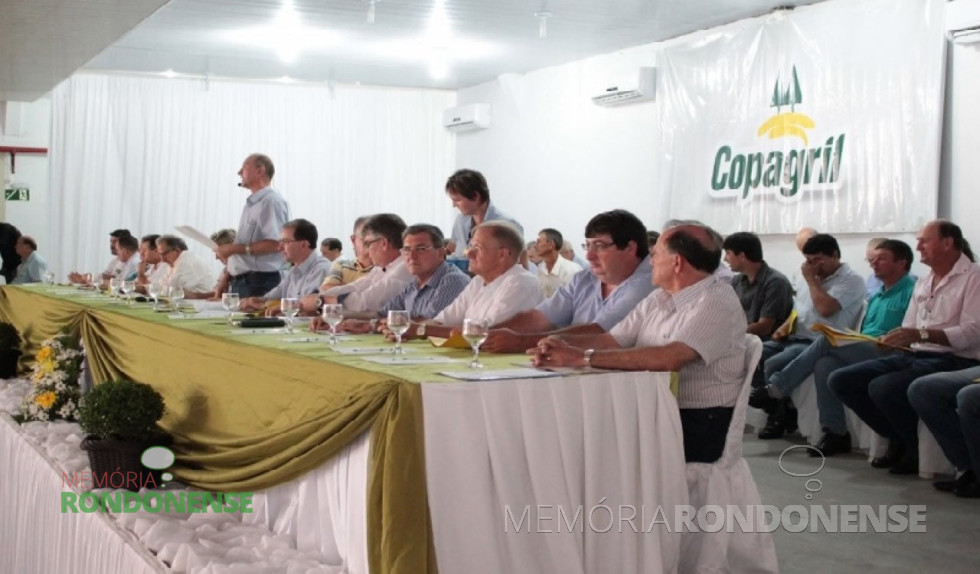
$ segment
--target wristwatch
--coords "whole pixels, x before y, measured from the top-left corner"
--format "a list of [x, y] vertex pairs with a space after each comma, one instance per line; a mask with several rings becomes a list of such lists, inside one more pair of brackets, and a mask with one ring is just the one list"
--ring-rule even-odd
[[919, 333], [920, 341], [927, 342], [929, 341], [929, 333], [927, 329], [925, 328], [921, 328], [920, 330], [919, 328]]
[[251, 251], [251, 247], [250, 243], [246, 243], [245, 246], [245, 253], [247, 256], [251, 256], [252, 255]]
[[585, 363], [585, 368], [592, 368], [591, 361], [592, 357], [595, 353], [595, 349], [588, 349], [584, 351], [583, 356]]
[[426, 329], [426, 324], [424, 323], [420, 323], [417, 325], [416, 334], [419, 337], [425, 337]]

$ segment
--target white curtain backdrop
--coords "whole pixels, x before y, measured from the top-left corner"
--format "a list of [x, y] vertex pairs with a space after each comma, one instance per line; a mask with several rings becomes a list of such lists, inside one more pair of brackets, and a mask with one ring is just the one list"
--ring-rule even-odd
[[[354, 218], [365, 213], [394, 212], [410, 223], [435, 223], [448, 234], [455, 214], [442, 186], [455, 165], [455, 137], [441, 126], [442, 111], [456, 104], [455, 91], [317, 86], [154, 78], [114, 75], [76, 74], [53, 91], [50, 157], [50, 214], [53, 248], [44, 254], [60, 277], [72, 270], [101, 271], [109, 259], [108, 232], [126, 227], [136, 235], [173, 232], [174, 225], [190, 224], [207, 233], [226, 227], [236, 228], [248, 192], [236, 186], [241, 161], [251, 152], [267, 153], [277, 166], [273, 185], [290, 203], [291, 216], [312, 220], [322, 237], [337, 236], [345, 242], [344, 257], [354, 256], [348, 239]], [[205, 247], [191, 247], [195, 251], [211, 259]]]

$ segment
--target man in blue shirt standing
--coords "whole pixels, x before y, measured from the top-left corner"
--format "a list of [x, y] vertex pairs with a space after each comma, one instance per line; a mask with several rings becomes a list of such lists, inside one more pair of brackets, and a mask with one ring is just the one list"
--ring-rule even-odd
[[252, 154], [245, 159], [238, 174], [242, 178], [239, 186], [248, 189], [251, 193], [243, 210], [234, 243], [218, 246], [214, 250], [220, 259], [227, 260], [227, 269], [231, 277], [230, 292], [238, 293], [242, 298], [257, 296], [262, 296], [278, 285], [281, 279], [280, 270], [284, 264], [283, 256], [279, 251], [279, 232], [290, 219], [288, 205], [281, 195], [271, 187], [271, 181], [274, 176], [275, 168], [270, 158], [262, 154]]
[[512, 217], [496, 208], [491, 202], [489, 188], [485, 177], [478, 171], [467, 169], [460, 169], [448, 178], [445, 189], [453, 204], [461, 212], [454, 223], [452, 234], [452, 241], [455, 247], [452, 256], [459, 258], [465, 258], [464, 251], [469, 244], [475, 227], [485, 222], [501, 220], [513, 224], [523, 236], [523, 227]]
[[589, 271], [576, 274], [571, 281], [533, 309], [522, 312], [494, 327], [481, 349], [489, 352], [502, 353], [521, 352], [535, 346], [540, 339], [552, 334], [597, 334], [609, 331], [653, 291], [652, 274], [646, 228], [636, 216], [626, 210], [615, 210], [599, 214], [591, 219], [585, 229], [586, 242], [583, 246], [589, 265]]

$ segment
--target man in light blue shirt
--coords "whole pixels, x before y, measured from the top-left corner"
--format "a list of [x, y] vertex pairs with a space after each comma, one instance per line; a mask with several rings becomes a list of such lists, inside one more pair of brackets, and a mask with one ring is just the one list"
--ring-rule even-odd
[[[775, 373], [780, 371], [805, 350], [819, 336], [811, 328], [814, 323], [820, 322], [840, 330], [853, 328], [864, 301], [865, 287], [863, 278], [853, 272], [847, 264], [840, 261], [840, 248], [835, 238], [827, 234], [816, 234], [806, 241], [802, 249], [803, 254], [806, 259], [801, 268], [801, 273], [805, 282], [794, 302], [795, 318], [793, 315], [773, 333], [771, 340], [764, 342], [762, 356], [753, 383], [756, 388], [761, 388]], [[780, 406], [768, 410], [770, 416], [765, 428], [759, 434], [760, 439], [781, 438], [784, 432], [795, 430], [795, 411], [786, 399]]]
[[595, 334], [607, 332], [653, 291], [652, 274], [646, 228], [637, 217], [625, 210], [614, 210], [594, 216], [586, 226], [585, 235], [587, 239], [583, 247], [586, 252], [590, 271], [579, 273], [566, 285], [560, 288], [554, 295], [537, 306], [495, 326], [481, 349], [497, 353], [521, 352], [536, 345], [540, 339], [554, 333]]
[[304, 219], [296, 219], [286, 223], [282, 228], [279, 248], [285, 259], [293, 265], [281, 282], [261, 297], [250, 297], [243, 300], [240, 306], [241, 310], [260, 310], [265, 308], [268, 303], [276, 303], [282, 298], [301, 298], [312, 293], [316, 293], [331, 267], [331, 262], [322, 256], [318, 250], [318, 235], [315, 225]]
[[279, 283], [281, 279], [280, 271], [284, 263], [279, 247], [278, 234], [289, 218], [289, 208], [282, 196], [271, 187], [271, 181], [274, 176], [275, 168], [270, 158], [262, 154], [253, 154], [245, 159], [238, 173], [241, 178], [240, 186], [248, 189], [251, 193], [243, 210], [234, 243], [216, 247], [215, 252], [220, 259], [228, 261], [226, 267], [231, 277], [230, 292], [236, 292], [242, 297], [262, 296]]
[[43, 281], [48, 266], [42, 257], [36, 253], [37, 247], [36, 241], [32, 237], [26, 236], [22, 236], [16, 240], [15, 248], [16, 252], [21, 258], [21, 262], [18, 266], [12, 284], [38, 283]]
[[464, 250], [469, 244], [474, 228], [483, 222], [501, 220], [513, 224], [523, 236], [523, 228], [514, 218], [499, 210], [490, 202], [490, 194], [487, 182], [483, 175], [478, 171], [467, 169], [460, 169], [448, 178], [445, 188], [454, 206], [461, 212], [454, 224], [452, 234], [452, 241], [455, 247], [452, 255], [457, 258], [465, 258]]

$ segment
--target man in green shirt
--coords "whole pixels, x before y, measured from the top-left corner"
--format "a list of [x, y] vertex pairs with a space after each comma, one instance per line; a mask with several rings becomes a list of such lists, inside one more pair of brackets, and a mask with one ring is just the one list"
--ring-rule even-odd
[[[816, 446], [826, 456], [851, 451], [851, 438], [848, 432], [843, 405], [829, 389], [827, 381], [833, 371], [842, 367], [877, 358], [885, 351], [871, 343], [855, 343], [837, 347], [832, 347], [825, 337], [819, 337], [802, 353], [789, 363], [786, 367], [769, 378], [767, 386], [754, 390], [750, 400], [750, 405], [760, 408], [788, 396], [813, 373], [815, 381], [820, 421], [825, 433]], [[884, 240], [877, 246], [870, 263], [875, 275], [884, 284], [870, 300], [862, 323], [861, 332], [866, 335], [878, 337], [901, 325], [916, 282], [908, 275], [913, 259], [912, 249], [905, 243], [897, 240]]]

